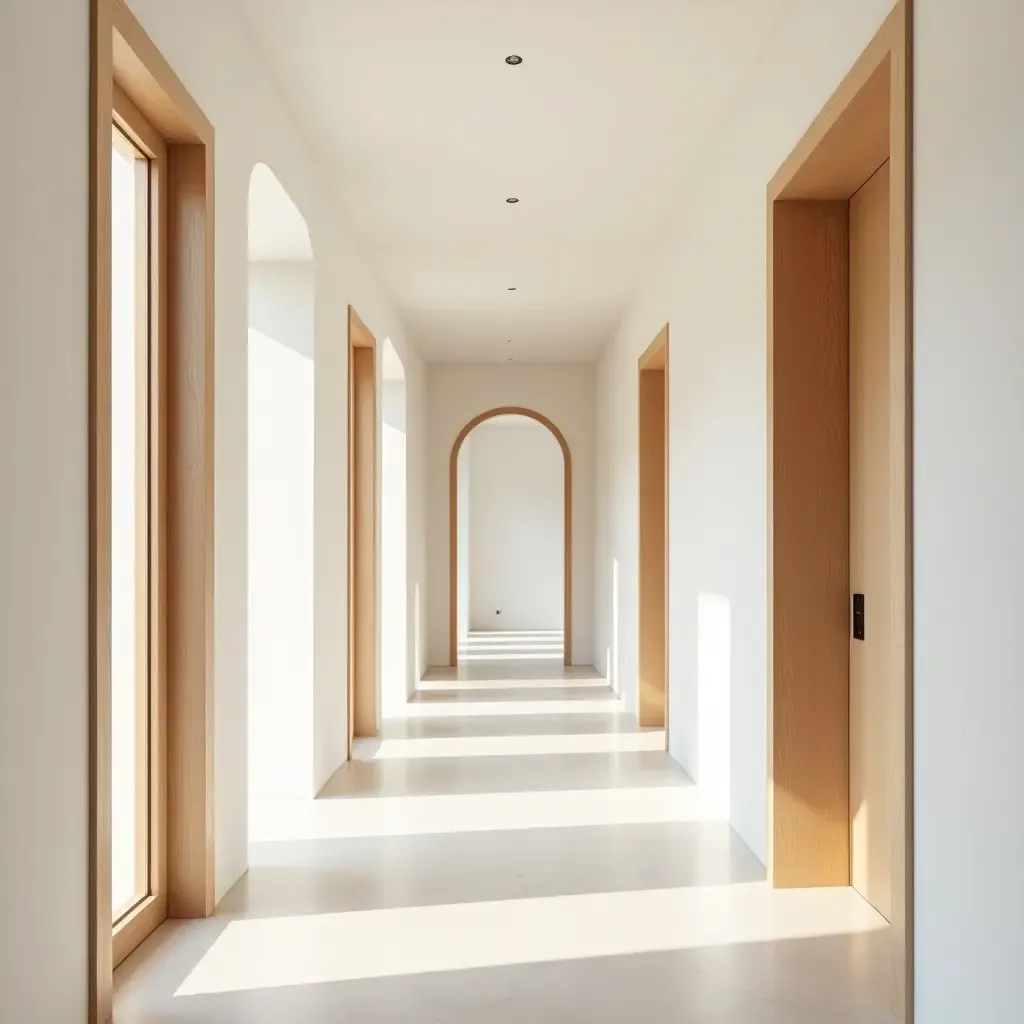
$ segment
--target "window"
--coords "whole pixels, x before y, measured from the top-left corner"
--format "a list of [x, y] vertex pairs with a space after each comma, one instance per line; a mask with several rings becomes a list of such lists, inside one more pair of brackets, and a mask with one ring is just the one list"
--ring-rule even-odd
[[111, 338], [110, 383], [111, 409], [111, 782], [111, 877], [112, 914], [115, 924], [150, 895], [150, 761], [151, 683], [150, 564], [152, 544], [150, 506], [150, 403], [151, 377], [149, 297], [150, 261], [149, 199], [150, 191], [150, 161], [115, 124], [113, 131], [111, 178]]
[[206, 917], [214, 907], [212, 772], [213, 500], [213, 169], [214, 129], [122, 0], [92, 0], [90, 222], [90, 760], [89, 937], [90, 1019], [108, 1020], [112, 1017], [113, 969], [167, 917]]
[[119, 963], [167, 914], [166, 834], [167, 830], [166, 769], [166, 488], [168, 447], [166, 401], [166, 218], [167, 148], [162, 138], [129, 99], [115, 87], [111, 131], [110, 198], [110, 350], [103, 374], [109, 389], [109, 540], [106, 558], [109, 571], [110, 769], [108, 788], [110, 803], [109, 919], [113, 927], [113, 963]]

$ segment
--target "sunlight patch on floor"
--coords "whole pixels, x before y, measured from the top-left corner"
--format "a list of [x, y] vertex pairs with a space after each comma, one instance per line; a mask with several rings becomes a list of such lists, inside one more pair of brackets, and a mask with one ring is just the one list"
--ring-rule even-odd
[[606, 699], [482, 701], [469, 700], [443, 703], [413, 702], [404, 706], [395, 718], [451, 718], [481, 716], [588, 714], [615, 714], [625, 711], [625, 705], [620, 699], [604, 698]]
[[587, 688], [606, 692], [610, 699], [615, 699], [612, 692], [603, 681], [592, 677], [568, 678], [552, 675], [533, 678], [520, 678], [511, 680], [506, 678], [462, 680], [431, 679], [421, 681], [416, 688], [416, 693], [480, 691], [510, 688], [528, 690], [557, 690]]
[[479, 757], [658, 751], [665, 750], [665, 732], [660, 730], [594, 734], [482, 736], [464, 736], [437, 738], [414, 738], [392, 739], [360, 738], [355, 741], [354, 758], [362, 760], [424, 759], [460, 757]]
[[256, 842], [283, 841], [495, 831], [697, 821], [705, 816], [698, 789], [690, 785], [601, 789], [341, 799], [254, 801], [250, 804], [250, 840]]
[[264, 919], [232, 921], [176, 991], [177, 997], [521, 964], [538, 963], [872, 932], [886, 928], [886, 921], [850, 889], [773, 891], [764, 882], [728, 885], [564, 896]]

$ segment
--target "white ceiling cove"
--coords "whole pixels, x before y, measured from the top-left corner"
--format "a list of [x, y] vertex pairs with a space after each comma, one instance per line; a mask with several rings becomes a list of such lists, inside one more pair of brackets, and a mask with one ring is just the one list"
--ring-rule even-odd
[[[516, 360], [592, 360], [611, 335], [675, 213], [688, 176], [704, 157], [732, 97], [787, 0], [287, 0], [234, 0], [260, 52], [335, 182], [360, 246], [394, 295], [414, 341], [431, 360], [506, 360], [511, 339]], [[522, 55], [521, 66], [506, 65], [508, 54]]]

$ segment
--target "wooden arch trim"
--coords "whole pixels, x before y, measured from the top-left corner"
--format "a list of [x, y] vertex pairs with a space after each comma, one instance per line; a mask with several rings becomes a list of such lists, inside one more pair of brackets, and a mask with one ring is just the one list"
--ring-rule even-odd
[[563, 607], [564, 665], [572, 665], [572, 463], [569, 445], [559, 428], [544, 415], [527, 408], [511, 406], [503, 406], [488, 410], [474, 417], [460, 431], [452, 447], [449, 471], [449, 664], [454, 668], [458, 663], [458, 512], [458, 459], [462, 444], [475, 427], [495, 417], [517, 415], [531, 419], [547, 428], [559, 444], [564, 458], [564, 488], [563, 511], [564, 525], [563, 548], [564, 561], [563, 574]]

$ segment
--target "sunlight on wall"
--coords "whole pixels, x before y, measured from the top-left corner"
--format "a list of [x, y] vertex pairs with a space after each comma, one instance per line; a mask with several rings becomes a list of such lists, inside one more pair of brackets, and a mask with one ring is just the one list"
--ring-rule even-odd
[[421, 617], [421, 597], [420, 584], [417, 580], [414, 586], [413, 613], [413, 625], [415, 657], [413, 662], [414, 672], [414, 677], [419, 675], [420, 669], [424, 662], [423, 631]]
[[698, 780], [710, 815], [728, 820], [730, 816], [731, 714], [731, 607], [729, 599], [721, 595], [702, 593], [698, 597], [697, 619], [698, 725]]
[[619, 597], [619, 563], [617, 557], [612, 559], [612, 633], [611, 656], [611, 669], [608, 677], [614, 691], [621, 697], [619, 669], [619, 616], [620, 612]]
[[313, 718], [313, 361], [255, 330], [249, 330], [249, 786], [250, 796], [309, 795], [312, 782]]
[[547, 897], [266, 919], [232, 921], [176, 991], [176, 997], [533, 963], [557, 962], [649, 952], [705, 948], [877, 931], [887, 923], [849, 890], [835, 890], [830, 896], [814, 890], [773, 891], [761, 882], [726, 885]]
[[248, 236], [248, 623], [248, 791], [250, 800], [277, 797], [312, 797], [314, 782], [314, 603], [315, 373], [314, 262], [307, 227], [300, 212], [267, 165], [257, 164], [250, 178]]
[[407, 478], [406, 385], [401, 361], [390, 340], [385, 339], [383, 349], [381, 464], [381, 706], [384, 719], [394, 716], [406, 702], [411, 689], [408, 660], [407, 529]]
[[471, 594], [470, 504], [472, 435], [465, 438], [459, 451], [456, 468], [457, 534], [458, 567], [457, 588], [457, 635], [461, 643], [469, 633]]

